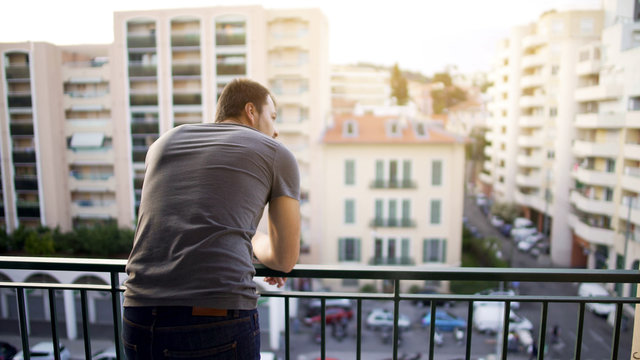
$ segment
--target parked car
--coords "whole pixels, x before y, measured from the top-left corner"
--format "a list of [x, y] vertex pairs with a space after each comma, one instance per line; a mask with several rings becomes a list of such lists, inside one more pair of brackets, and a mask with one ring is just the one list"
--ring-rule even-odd
[[[578, 293], [579, 297], [607, 297], [611, 295], [602, 285], [595, 283], [583, 283], [579, 286]], [[599, 316], [603, 316], [604, 317], [608, 316], [611, 312], [615, 311], [616, 307], [614, 303], [599, 303], [588, 302], [586, 305], [586, 309], [590, 311]]]
[[485, 194], [481, 193], [476, 196], [476, 205], [479, 206], [484, 206], [488, 204], [488, 200]]
[[[516, 295], [515, 291], [511, 289], [503, 290], [488, 289], [475, 293], [475, 295], [500, 296], [511, 297]], [[481, 301], [474, 301], [474, 308], [481, 306], [503, 306], [503, 303], [499, 301], [485, 301], [479, 300]], [[511, 301], [510, 306], [511, 308], [516, 310], [520, 308], [520, 303], [516, 301]]]
[[525, 252], [529, 252], [537, 243], [541, 241], [545, 238], [543, 234], [539, 233], [535, 233], [533, 234], [528, 236], [523, 240], [519, 242], [517, 246], [519, 251]]
[[8, 343], [4, 342], [0, 342], [0, 360], [6, 360], [13, 359], [16, 354], [17, 354], [17, 350], [15, 347]]
[[[350, 309], [346, 309], [335, 307], [325, 309], [325, 324], [342, 323], [351, 320], [353, 316], [353, 311]], [[321, 315], [319, 314], [317, 315], [304, 318], [304, 323], [309, 326], [315, 323], [321, 323]]]
[[[54, 347], [52, 342], [40, 342], [31, 347], [29, 351], [30, 357], [31, 359], [44, 360], [55, 360], [54, 351]], [[60, 360], [69, 360], [71, 356], [69, 351], [64, 345], [60, 344], [59, 346], [60, 352]], [[24, 354], [21, 350], [15, 357], [14, 359], [19, 360], [24, 360]]]
[[[486, 332], [495, 333], [502, 328], [504, 312], [505, 306], [481, 306], [474, 310], [473, 327], [480, 332]], [[534, 325], [527, 319], [517, 315], [514, 311], [510, 311], [509, 324], [509, 331], [526, 330], [532, 331]]]
[[490, 220], [491, 225], [497, 228], [498, 228], [505, 224], [504, 220], [498, 216], [494, 215], [493, 214]]
[[513, 239], [516, 244], [528, 236], [538, 233], [538, 232], [537, 228], [533, 227], [527, 227], [523, 228], [513, 228], [511, 231], [510, 235]]
[[501, 234], [504, 236], [510, 236], [510, 233], [513, 227], [513, 225], [508, 223], [506, 223], [504, 224], [497, 229], [501, 232]]
[[[413, 299], [411, 303], [415, 306], [430, 306], [432, 300], [428, 299]], [[435, 295], [440, 294], [436, 289], [428, 288], [424, 288], [419, 290], [414, 294]], [[453, 306], [455, 302], [443, 299], [439, 299], [434, 303], [438, 306]]]
[[92, 360], [116, 360], [117, 356], [116, 352], [115, 345], [111, 346], [99, 351], [92, 356]]
[[550, 243], [549, 241], [545, 239], [545, 240], [538, 242], [529, 252], [529, 254], [535, 257], [537, 257], [541, 255], [546, 255], [550, 254]]
[[519, 218], [514, 219], [513, 223], [513, 227], [516, 228], [522, 228], [529, 227], [533, 227], [534, 225], [532, 221], [526, 218], [521, 217], [517, 217]]
[[[393, 326], [394, 322], [394, 317], [392, 312], [382, 309], [373, 309], [367, 317], [366, 322], [366, 326], [370, 329], [376, 330], [385, 327]], [[401, 330], [405, 330], [409, 328], [411, 324], [409, 317], [403, 314], [399, 314], [398, 322], [398, 326]]]
[[[325, 309], [334, 308], [341, 308], [347, 310], [352, 310], [352, 305], [351, 300], [347, 299], [325, 299]], [[311, 317], [320, 314], [321, 308], [321, 303], [320, 299], [314, 299], [308, 304], [306, 312], [306, 317]]]
[[[435, 315], [435, 326], [437, 330], [442, 331], [452, 331], [457, 328], [466, 328], [466, 321], [443, 310], [437, 309]], [[427, 312], [424, 316], [421, 321], [423, 326], [426, 327], [430, 326], [432, 320], [431, 316], [431, 312]]]

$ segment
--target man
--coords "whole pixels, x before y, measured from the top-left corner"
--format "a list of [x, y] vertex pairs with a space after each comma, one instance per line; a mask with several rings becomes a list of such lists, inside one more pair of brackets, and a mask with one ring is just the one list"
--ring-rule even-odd
[[[228, 84], [219, 98], [215, 124], [195, 124], [176, 127], [159, 138], [150, 148], [146, 157], [146, 170], [134, 243], [126, 269], [129, 277], [126, 283], [123, 318], [123, 344], [128, 359], [186, 358], [203, 359], [259, 359], [260, 340], [257, 312], [257, 298], [252, 261], [253, 255], [269, 268], [285, 272], [290, 272], [298, 259], [300, 226], [299, 201], [299, 174], [295, 158], [282, 144], [273, 140], [278, 134], [274, 127], [277, 114], [273, 98], [268, 90], [258, 83], [245, 79], [237, 79]], [[269, 206], [269, 235], [257, 232], [256, 228], [267, 202]], [[264, 281], [281, 287], [287, 278], [269, 278]]]

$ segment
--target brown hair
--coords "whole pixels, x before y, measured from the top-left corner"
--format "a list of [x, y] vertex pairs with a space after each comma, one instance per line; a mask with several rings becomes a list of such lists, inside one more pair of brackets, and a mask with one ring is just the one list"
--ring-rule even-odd
[[215, 122], [218, 123], [230, 118], [239, 118], [247, 103], [253, 103], [260, 115], [263, 106], [267, 101], [267, 96], [270, 96], [275, 106], [275, 99], [267, 88], [257, 82], [247, 79], [238, 78], [233, 80], [225, 86], [219, 98], [216, 111]]

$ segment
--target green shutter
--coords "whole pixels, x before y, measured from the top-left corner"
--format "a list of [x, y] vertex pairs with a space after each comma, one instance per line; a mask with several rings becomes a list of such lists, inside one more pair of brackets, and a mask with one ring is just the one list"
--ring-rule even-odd
[[410, 256], [410, 239], [406, 238], [403, 238], [401, 241], [401, 256], [403, 259], [404, 260], [408, 259]]
[[338, 250], [339, 254], [338, 255], [339, 261], [344, 261], [346, 244], [345, 243], [345, 239], [343, 238], [339, 238]]
[[441, 201], [439, 200], [431, 200], [431, 204], [430, 209], [431, 207], [430, 222], [432, 224], [440, 224], [441, 220], [441, 214], [440, 216], [441, 210]]
[[383, 181], [384, 179], [384, 165], [382, 160], [377, 160], [376, 163], [376, 181]]
[[442, 183], [442, 161], [438, 160], [434, 160], [432, 163], [432, 185], [437, 186], [441, 185]]
[[345, 160], [345, 185], [354, 185], [355, 183], [355, 160], [349, 159], [351, 160]]
[[441, 239], [442, 255], [441, 262], [446, 263], [447, 255], [447, 240], [445, 239]]
[[423, 239], [423, 260], [422, 258], [423, 263], [429, 262], [428, 261], [428, 250], [429, 240], [427, 239]]
[[360, 262], [361, 260], [361, 256], [360, 252], [361, 246], [360, 242], [361, 242], [360, 238], [356, 238], [354, 239], [355, 245], [354, 243], [355, 249], [355, 259], [353, 260]]
[[411, 161], [409, 160], [404, 160], [403, 163], [403, 183], [404, 187], [409, 187], [409, 185], [411, 181]]
[[410, 199], [403, 199], [402, 202], [402, 220], [405, 226], [407, 225], [410, 220], [411, 216], [410, 211]]
[[344, 220], [346, 224], [351, 224], [355, 223], [355, 200], [353, 199], [346, 199], [345, 202], [345, 218]]

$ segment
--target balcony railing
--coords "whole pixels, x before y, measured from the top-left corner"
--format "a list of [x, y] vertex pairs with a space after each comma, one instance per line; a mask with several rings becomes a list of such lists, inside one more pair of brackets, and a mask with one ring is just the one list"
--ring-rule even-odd
[[369, 261], [369, 265], [415, 265], [415, 261], [410, 257], [372, 257]]
[[[584, 333], [590, 329], [585, 322], [586, 305], [590, 303], [615, 303], [610, 358], [617, 359], [619, 355], [624, 304], [640, 304], [640, 298], [633, 297], [605, 296], [586, 297], [557, 295], [549, 293], [538, 295], [477, 295], [409, 294], [401, 292], [402, 284], [411, 281], [484, 281], [554, 283], [594, 282], [618, 284], [636, 284], [640, 282], [640, 272], [633, 270], [555, 269], [482, 268], [434, 268], [424, 269], [401, 267], [361, 267], [348, 269], [338, 266], [298, 265], [291, 273], [285, 274], [256, 265], [256, 276], [286, 276], [290, 278], [323, 279], [351, 279], [382, 280], [393, 285], [391, 293], [334, 293], [323, 291], [288, 291], [275, 292], [261, 291], [261, 297], [282, 299], [282, 312], [286, 320], [291, 319], [291, 299], [320, 299], [321, 306], [320, 359], [326, 359], [326, 302], [330, 299], [350, 299], [355, 302], [356, 336], [355, 359], [362, 359], [362, 338], [363, 300], [380, 300], [393, 302], [392, 359], [398, 359], [400, 301], [431, 300], [430, 313], [434, 319], [437, 301], [454, 301], [468, 303], [468, 310], [465, 343], [460, 343], [464, 348], [464, 359], [471, 359], [472, 325], [474, 314], [474, 301], [491, 301], [504, 303], [502, 321], [504, 328], [508, 328], [511, 303], [541, 303], [539, 335], [535, 337], [539, 349], [545, 349], [549, 304], [578, 303], [578, 318], [575, 336], [574, 358], [580, 360]], [[91, 360], [92, 352], [89, 332], [88, 295], [98, 293], [109, 294], [113, 329], [113, 341], [117, 349], [121, 349], [121, 308], [121, 293], [124, 289], [120, 281], [125, 269], [126, 260], [16, 257], [0, 256], [0, 270], [17, 270], [41, 273], [48, 271], [70, 274], [69, 279], [75, 278], [73, 273], [87, 273], [98, 274], [109, 279], [108, 284], [48, 283], [1, 281], [0, 287], [15, 292], [22, 349], [29, 349], [28, 321], [26, 294], [34, 290], [48, 291], [49, 326], [55, 353], [59, 359], [60, 332], [56, 298], [56, 292], [75, 292], [80, 294], [80, 315], [85, 358]], [[291, 349], [296, 345], [291, 342], [292, 321], [284, 321], [284, 359], [291, 359]], [[427, 331], [429, 338], [428, 359], [434, 359], [436, 322], [431, 322]], [[501, 359], [507, 359], [508, 331], [498, 332]], [[116, 358], [123, 359], [123, 354], [119, 350]], [[541, 351], [537, 359], [543, 359], [545, 354]]]
[[376, 179], [371, 182], [370, 187], [374, 189], [412, 189], [417, 187], [416, 182], [412, 180], [405, 179], [401, 180], [398, 179], [394, 180], [388, 180]]
[[393, 218], [375, 218], [370, 221], [370, 227], [391, 227], [389, 228], [402, 227], [406, 228], [409, 227], [416, 227], [416, 223], [414, 219], [399, 218], [401, 219]]

